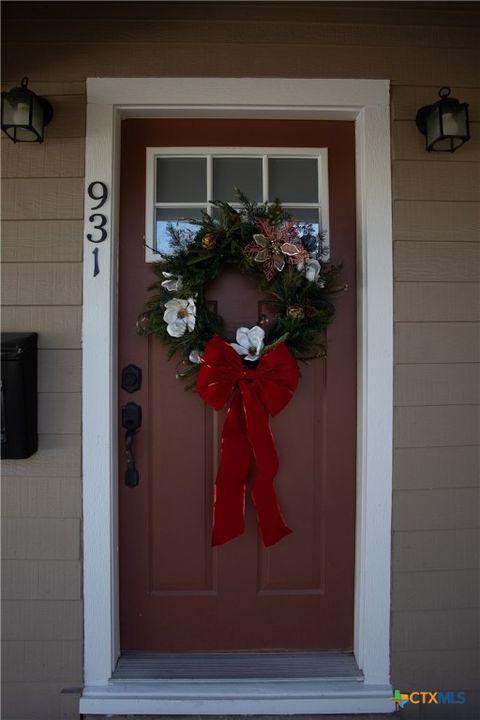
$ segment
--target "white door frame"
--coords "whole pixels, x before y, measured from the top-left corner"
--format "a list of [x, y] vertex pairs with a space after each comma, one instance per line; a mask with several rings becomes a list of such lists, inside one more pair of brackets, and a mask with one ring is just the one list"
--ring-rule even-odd
[[[104, 78], [87, 80], [87, 133], [86, 142], [85, 233], [92, 232], [92, 200], [86, 192], [90, 182], [103, 181], [109, 190], [109, 199], [100, 211], [107, 217], [108, 238], [96, 246], [85, 239], [84, 260], [83, 348], [83, 535], [84, 561], [84, 688], [80, 708], [82, 713], [239, 714], [354, 712], [387, 712], [394, 709], [390, 699], [389, 660], [392, 460], [393, 362], [392, 243], [390, 169], [389, 82], [385, 80], [180, 78]], [[358, 271], [358, 434], [354, 654], [365, 678], [353, 687], [349, 683], [297, 680], [277, 682], [156, 681], [150, 684], [109, 682], [119, 654], [117, 502], [117, 293], [120, 124], [124, 117], [227, 117], [355, 120], [356, 132]], [[97, 248], [100, 273], [93, 277], [93, 249]]]

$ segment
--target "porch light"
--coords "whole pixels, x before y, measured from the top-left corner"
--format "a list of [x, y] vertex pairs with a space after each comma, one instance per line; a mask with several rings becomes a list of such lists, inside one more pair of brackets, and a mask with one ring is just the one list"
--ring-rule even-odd
[[20, 87], [14, 87], [10, 91], [1, 93], [1, 128], [13, 142], [43, 142], [44, 127], [50, 122], [53, 116], [53, 110], [51, 104], [44, 98], [38, 96], [27, 88], [29, 78], [23, 77]]
[[440, 100], [433, 104], [425, 106], [419, 109], [416, 116], [416, 125], [420, 132], [426, 136], [426, 147], [427, 151], [453, 152], [470, 139], [469, 128], [468, 104], [459, 102], [459, 100], [450, 96], [451, 89], [443, 86], [439, 91]]

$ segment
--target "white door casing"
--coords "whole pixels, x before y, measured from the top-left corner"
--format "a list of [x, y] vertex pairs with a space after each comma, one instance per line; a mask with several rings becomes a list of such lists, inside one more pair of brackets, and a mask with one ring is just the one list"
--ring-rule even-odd
[[[389, 81], [381, 80], [206, 78], [104, 78], [87, 80], [87, 121], [85, 203], [85, 233], [91, 232], [92, 201], [86, 190], [92, 181], [105, 182], [110, 196], [101, 211], [107, 218], [108, 239], [96, 246], [85, 240], [84, 255], [83, 358], [83, 478], [84, 618], [85, 637], [84, 666], [85, 685], [80, 707], [82, 713], [189, 714], [270, 714], [345, 712], [387, 712], [394, 709], [389, 680], [389, 654], [391, 533], [393, 369], [392, 235], [391, 214], [389, 102]], [[356, 130], [358, 308], [358, 422], [354, 655], [365, 676], [360, 684], [298, 680], [236, 682], [232, 681], [122, 683], [109, 681], [119, 653], [118, 608], [117, 475], [117, 268], [120, 137], [121, 120], [127, 117], [190, 117], [355, 120]], [[98, 248], [99, 275], [94, 276], [92, 250]]]

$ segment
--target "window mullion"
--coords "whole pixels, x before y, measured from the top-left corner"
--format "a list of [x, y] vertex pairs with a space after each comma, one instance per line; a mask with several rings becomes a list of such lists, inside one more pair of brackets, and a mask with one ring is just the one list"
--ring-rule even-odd
[[268, 184], [268, 156], [263, 154], [262, 161], [262, 184], [263, 202], [268, 202], [268, 195], [269, 191]]
[[211, 202], [210, 202], [213, 198], [213, 156], [208, 153], [207, 158], [207, 211], [209, 215], [212, 215], [213, 208]]

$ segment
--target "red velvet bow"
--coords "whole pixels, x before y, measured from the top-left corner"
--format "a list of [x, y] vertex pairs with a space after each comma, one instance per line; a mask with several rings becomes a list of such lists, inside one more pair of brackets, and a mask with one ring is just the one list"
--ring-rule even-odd
[[269, 415], [277, 415], [287, 404], [293, 395], [299, 379], [299, 369], [293, 357], [283, 342], [262, 356], [256, 369], [245, 369], [240, 357], [228, 343], [216, 336], [209, 341], [204, 352], [196, 386], [198, 392], [202, 399], [216, 410], [220, 410], [231, 400], [224, 422], [219, 467], [215, 484], [213, 532], [213, 545], [222, 544], [243, 533], [244, 527], [246, 482], [252, 454], [256, 463], [256, 473], [251, 493], [263, 541], [265, 546], [273, 545], [292, 531], [287, 527], [279, 509], [273, 484], [278, 468], [278, 458], [269, 423]]

